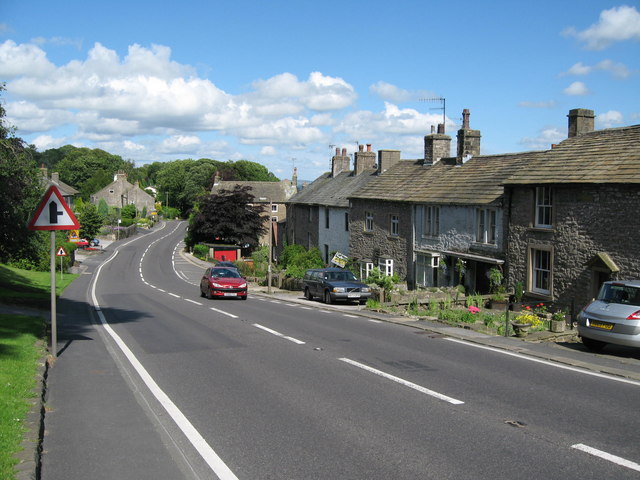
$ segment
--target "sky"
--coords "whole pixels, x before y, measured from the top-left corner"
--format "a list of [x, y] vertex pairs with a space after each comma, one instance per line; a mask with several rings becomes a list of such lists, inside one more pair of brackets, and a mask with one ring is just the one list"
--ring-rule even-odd
[[433, 126], [444, 121], [455, 155], [455, 138], [465, 108], [470, 109], [470, 127], [481, 131], [481, 154], [493, 154], [545, 149], [567, 137], [567, 113], [572, 108], [594, 109], [597, 129], [640, 124], [640, 4], [632, 2], [585, 0], [492, 1], [372, 0], [192, 0], [172, 1], [0, 0], [0, 82], [7, 82], [2, 98], [9, 123], [17, 128], [17, 134], [41, 151], [69, 144], [106, 150], [140, 166], [157, 161], [185, 159], [248, 160], [262, 164], [280, 178], [290, 178], [295, 165], [299, 179], [313, 180], [329, 169], [336, 146], [351, 154], [366, 143], [375, 151], [382, 149], [400, 150], [402, 159], [423, 158], [424, 138]]

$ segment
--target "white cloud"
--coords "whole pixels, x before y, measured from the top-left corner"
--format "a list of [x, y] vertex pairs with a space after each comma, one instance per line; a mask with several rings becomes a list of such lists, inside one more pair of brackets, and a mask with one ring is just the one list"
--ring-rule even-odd
[[586, 48], [592, 50], [602, 50], [617, 42], [629, 40], [640, 41], [640, 14], [634, 6], [624, 6], [616, 7], [601, 12], [598, 23], [592, 25], [584, 31], [578, 31], [573, 27], [568, 28], [563, 32], [565, 35], [574, 36], [586, 44]]
[[145, 150], [145, 146], [134, 142], [129, 140], [125, 140], [123, 144], [124, 148], [129, 151], [134, 152], [138, 152], [144, 150]]
[[583, 82], [576, 81], [571, 84], [566, 88], [564, 89], [563, 93], [570, 96], [583, 96], [588, 94], [589, 90]]
[[573, 75], [580, 76], [588, 75], [594, 71], [606, 71], [611, 73], [615, 77], [622, 79], [629, 77], [631, 74], [627, 66], [622, 63], [617, 63], [607, 59], [600, 62], [592, 66], [585, 65], [581, 62], [574, 64], [567, 72], [563, 72], [561, 76]]
[[271, 156], [277, 155], [276, 154], [277, 152], [275, 148], [271, 146], [264, 146], [260, 151], [260, 155]]
[[551, 148], [551, 144], [556, 144], [567, 138], [567, 132], [561, 132], [557, 127], [547, 127], [542, 129], [536, 137], [525, 137], [519, 141], [520, 144], [531, 150], [543, 150]]
[[611, 128], [623, 124], [623, 115], [617, 111], [611, 110], [607, 112], [599, 113], [596, 117], [596, 122], [599, 128]]
[[10, 39], [0, 45], [0, 76], [6, 79], [10, 79], [23, 75], [42, 77], [51, 73], [55, 70], [55, 66], [47, 60], [46, 53], [35, 45], [25, 44], [18, 45]]
[[166, 153], [192, 153], [197, 152], [201, 142], [200, 137], [189, 135], [175, 135], [163, 140], [159, 146], [159, 151]]
[[369, 91], [382, 99], [396, 104], [411, 101], [430, 100], [437, 96], [432, 92], [424, 90], [410, 90], [402, 89], [396, 86], [383, 81], [379, 81], [369, 87]]
[[69, 142], [66, 138], [55, 138], [50, 135], [42, 135], [35, 138], [31, 143], [36, 146], [37, 149], [42, 151], [44, 150], [61, 147]]

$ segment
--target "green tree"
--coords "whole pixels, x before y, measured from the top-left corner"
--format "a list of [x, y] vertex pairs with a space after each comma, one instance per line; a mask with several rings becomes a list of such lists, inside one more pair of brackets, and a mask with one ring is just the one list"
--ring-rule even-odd
[[232, 164], [233, 169], [237, 172], [237, 176], [234, 180], [251, 181], [265, 181], [276, 182], [280, 180], [264, 166], [258, 163], [245, 160], [239, 160]]
[[[6, 262], [12, 259], [29, 258], [36, 260], [41, 250], [41, 236], [34, 232], [27, 229], [28, 221], [35, 212], [38, 204], [44, 193], [40, 177], [40, 173], [34, 158], [35, 150], [32, 146], [27, 145], [23, 140], [15, 135], [16, 129], [7, 125], [5, 120], [6, 112], [0, 100], [0, 261]], [[0, 86], [0, 94], [6, 90], [3, 82]]]
[[103, 224], [103, 219], [99, 214], [95, 205], [87, 202], [80, 211], [78, 216], [78, 220], [80, 223], [80, 237], [90, 240], [97, 236]]
[[97, 210], [98, 214], [102, 217], [103, 221], [107, 219], [109, 215], [109, 207], [105, 199], [101, 197], [98, 203]]
[[132, 219], [137, 217], [137, 213], [138, 213], [135, 205], [133, 204], [126, 204], [121, 210], [121, 215], [122, 219]]
[[254, 197], [250, 192], [251, 188], [246, 186], [237, 186], [232, 190], [221, 190], [216, 194], [203, 197], [198, 205], [198, 209], [191, 217], [189, 230], [185, 242], [190, 248], [196, 244], [202, 242], [239, 245], [253, 250], [257, 246], [259, 237], [268, 231], [262, 216], [263, 208], [259, 205], [252, 205]]

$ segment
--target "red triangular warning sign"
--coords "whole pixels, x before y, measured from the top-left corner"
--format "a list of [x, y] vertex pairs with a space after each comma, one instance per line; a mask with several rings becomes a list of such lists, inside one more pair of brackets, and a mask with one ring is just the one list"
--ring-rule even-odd
[[67, 256], [67, 254], [63, 247], [61, 246], [58, 250], [56, 254], [56, 256]]
[[62, 196], [56, 186], [51, 186], [45, 194], [34, 215], [27, 226], [31, 230], [65, 230], [80, 229], [80, 224]]

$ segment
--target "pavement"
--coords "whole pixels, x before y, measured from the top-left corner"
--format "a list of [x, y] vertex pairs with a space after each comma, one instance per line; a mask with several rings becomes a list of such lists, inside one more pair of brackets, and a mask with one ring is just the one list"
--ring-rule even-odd
[[[358, 305], [329, 305], [305, 299], [301, 292], [295, 292], [251, 284], [249, 294], [289, 302], [297, 302], [323, 309], [341, 311], [371, 319], [398, 324], [434, 335], [440, 335], [472, 343], [481, 347], [501, 350], [600, 374], [605, 374], [640, 382], [640, 352], [631, 348], [608, 346], [600, 353], [589, 352], [576, 338], [576, 332], [570, 330], [561, 334], [549, 332], [533, 332], [524, 338], [492, 336], [469, 329], [439, 323], [434, 319], [424, 319], [372, 311]], [[82, 391], [88, 398], [64, 399], [61, 387], [55, 392], [57, 403], [66, 400], [85, 403], [102, 401], [91, 388], [99, 380], [100, 391], [113, 391], [114, 395], [131, 396], [127, 386], [116, 368], [96, 379], [95, 371], [105, 372], [105, 364], [110, 363], [104, 344], [86, 319], [87, 313], [86, 306], [70, 304], [70, 313], [57, 308], [59, 313], [75, 320], [75, 335], [81, 340], [92, 339], [97, 341], [78, 342], [70, 355], [60, 355], [67, 358], [60, 362], [49, 357], [42, 359], [37, 377], [39, 398], [35, 400], [26, 422], [27, 430], [23, 444], [24, 450], [20, 453], [17, 480], [47, 479], [46, 471], [41, 476], [43, 443], [45, 437], [46, 409], [48, 394], [48, 375], [55, 374], [55, 382], [64, 385], [88, 385]], [[73, 443], [62, 447], [67, 449], [93, 441], [94, 432], [103, 426], [91, 415], [92, 409], [79, 408], [66, 415], [74, 415], [73, 421], [80, 425], [93, 425], [87, 429], [74, 429], [72, 441], [68, 436], [64, 441]], [[0, 313], [30, 314], [48, 317], [50, 313], [32, 309], [0, 305]], [[181, 253], [185, 259], [203, 268], [209, 264], [186, 253]], [[89, 279], [88, 275], [80, 278], [70, 286], [80, 290]], [[109, 409], [111, 403], [117, 403], [119, 408], [127, 408], [127, 402], [118, 397], [118, 402], [101, 403], [104, 409]], [[78, 257], [81, 263], [89, 255], [100, 255], [101, 252], [82, 252]], [[94, 365], [99, 361], [101, 365], [90, 368], [77, 368], [76, 365]], [[47, 437], [48, 446], [54, 445], [56, 439]], [[105, 241], [101, 248], [107, 248], [111, 242]], [[61, 413], [57, 421], [67, 418]], [[103, 430], [113, 432], [112, 426]], [[88, 418], [75, 418], [84, 415]]]

